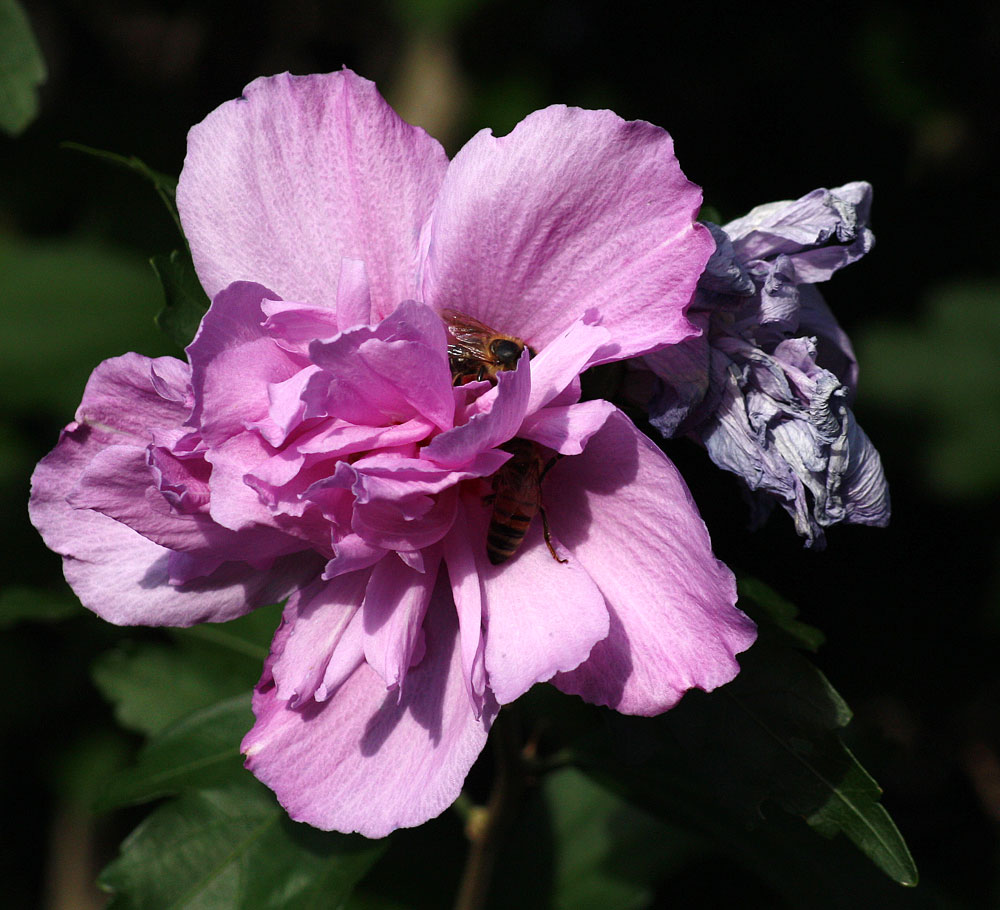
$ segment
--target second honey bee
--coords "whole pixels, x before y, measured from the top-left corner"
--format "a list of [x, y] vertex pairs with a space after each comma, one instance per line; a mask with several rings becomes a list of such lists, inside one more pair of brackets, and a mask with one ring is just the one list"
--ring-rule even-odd
[[[531, 440], [513, 438], [501, 447], [513, 456], [492, 476], [492, 511], [487, 536], [487, 554], [491, 564], [500, 565], [514, 555], [521, 545], [536, 514], [541, 516], [545, 541], [553, 558], [560, 563], [568, 562], [555, 551], [541, 497], [541, 482], [559, 456], [547, 460], [540, 446]], [[475, 319], [452, 309], [445, 309], [440, 313], [447, 330], [449, 364], [454, 385], [483, 380], [495, 383], [499, 372], [515, 369], [524, 349], [532, 350], [521, 339], [498, 332]]]
[[493, 565], [502, 564], [514, 554], [523, 542], [535, 514], [541, 514], [544, 538], [552, 557], [558, 562], [565, 563], [566, 559], [559, 556], [554, 547], [545, 512], [541, 502], [541, 481], [558, 456], [546, 460], [539, 445], [529, 440], [514, 438], [500, 447], [513, 455], [492, 477], [493, 493], [492, 513], [487, 534], [487, 555]]

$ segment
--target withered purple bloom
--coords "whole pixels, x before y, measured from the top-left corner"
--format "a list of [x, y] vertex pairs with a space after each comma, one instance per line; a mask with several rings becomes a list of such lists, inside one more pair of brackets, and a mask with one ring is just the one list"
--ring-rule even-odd
[[702, 443], [715, 464], [740, 476], [752, 494], [755, 522], [763, 520], [777, 501], [793, 516], [796, 530], [809, 545], [823, 546], [825, 529], [839, 522], [885, 525], [890, 517], [888, 488], [877, 451], [857, 423], [850, 408], [857, 384], [857, 363], [849, 341], [814, 285], [869, 252], [874, 238], [868, 226], [872, 187], [857, 181], [832, 190], [818, 189], [797, 200], [763, 205], [723, 227], [708, 224], [717, 246], [700, 280], [688, 316], [703, 333], [644, 357], [635, 366], [653, 371], [657, 381], [645, 391], [651, 421], [666, 436], [687, 435]]

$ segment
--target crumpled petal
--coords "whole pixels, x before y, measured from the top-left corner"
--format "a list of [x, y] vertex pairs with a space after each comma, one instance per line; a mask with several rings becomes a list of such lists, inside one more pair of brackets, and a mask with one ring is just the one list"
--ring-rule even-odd
[[[794, 520], [797, 533], [806, 538], [807, 545], [823, 547], [825, 529], [840, 521], [878, 525], [889, 522], [889, 494], [879, 456], [845, 404], [848, 391], [833, 374], [814, 366], [815, 348], [809, 339], [793, 339], [780, 344], [772, 357], [752, 349], [741, 358], [742, 368], [730, 363], [720, 406], [699, 432], [709, 455], [717, 465], [742, 477], [750, 490], [775, 495]], [[760, 507], [759, 516], [765, 517], [767, 510]], [[738, 346], [728, 348], [735, 354]]]
[[582, 456], [560, 460], [546, 480], [545, 500], [552, 527], [572, 555], [600, 588], [610, 612], [609, 636], [595, 645], [588, 659], [575, 671], [558, 674], [553, 681], [560, 689], [628, 714], [655, 715], [673, 706], [689, 688], [712, 689], [731, 680], [740, 671], [734, 655], [750, 647], [756, 636], [755, 626], [736, 606], [735, 579], [726, 566], [714, 558], [707, 530], [675, 466], [618, 411], [590, 441]]
[[437, 307], [453, 307], [503, 332], [515, 333], [539, 351], [590, 309], [596, 306], [620, 351], [607, 359], [622, 359], [693, 334], [684, 316], [697, 279], [714, 246], [706, 229], [691, 222], [701, 203], [700, 190], [682, 175], [673, 152], [668, 133], [643, 121], [625, 122], [611, 112], [553, 106], [527, 116], [508, 136], [496, 137], [484, 129], [465, 145], [449, 166], [434, 212], [422, 285], [423, 299]]
[[744, 262], [787, 255], [795, 271], [796, 283], [811, 284], [829, 279], [835, 271], [858, 260], [872, 248], [875, 239], [868, 225], [872, 194], [871, 184], [859, 181], [829, 190], [817, 189], [796, 200], [770, 203], [756, 207], [746, 215], [725, 225], [724, 230], [731, 239], [737, 254]]
[[233, 281], [251, 278], [275, 290], [281, 297], [333, 308], [336, 304], [343, 257], [364, 262], [370, 287], [373, 314], [382, 319], [404, 299], [416, 299], [415, 272], [420, 227], [428, 216], [447, 167], [447, 157], [439, 144], [421, 129], [404, 123], [380, 96], [373, 83], [347, 70], [326, 75], [294, 76], [287, 74], [256, 80], [246, 87], [242, 97], [221, 105], [188, 133], [188, 152], [177, 189], [177, 206], [200, 280], [211, 298]]
[[441, 813], [457, 798], [469, 769], [484, 745], [497, 709], [491, 697], [486, 700], [481, 718], [473, 717], [463, 682], [454, 611], [449, 608], [447, 584], [439, 585], [425, 621], [426, 649], [424, 660], [410, 670], [401, 700], [386, 691], [384, 681], [365, 663], [357, 668], [329, 701], [292, 710], [277, 698], [273, 684], [264, 681], [253, 697], [257, 722], [242, 743], [248, 769], [273, 790], [291, 817], [326, 830], [357, 831], [369, 837], [383, 837], [396, 828], [418, 825]]

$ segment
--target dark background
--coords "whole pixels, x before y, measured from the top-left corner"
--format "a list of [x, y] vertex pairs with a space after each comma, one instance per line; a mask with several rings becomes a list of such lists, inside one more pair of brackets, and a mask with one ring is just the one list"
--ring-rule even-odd
[[[5, 820], [0, 875], [11, 906], [75, 907], [94, 897], [78, 889], [114, 852], [117, 839], [137, 818], [93, 820], [84, 809], [99, 778], [123, 761], [135, 744], [115, 730], [109, 711], [88, 681], [88, 665], [119, 633], [68, 605], [57, 558], [45, 550], [26, 518], [27, 476], [73, 413], [89, 371], [102, 359], [125, 352], [176, 353], [151, 324], [161, 295], [146, 259], [179, 245], [174, 226], [154, 193], [136, 176], [59, 146], [64, 139], [139, 157], [161, 172], [179, 173], [188, 128], [260, 74], [325, 72], [346, 65], [375, 81], [404, 117], [427, 127], [452, 152], [484, 125], [504, 133], [529, 111], [556, 102], [603, 108], [664, 126], [672, 133], [683, 169], [726, 220], [762, 203], [862, 178], [874, 184], [876, 249], [822, 289], [858, 348], [862, 379], [855, 413], [881, 452], [894, 496], [890, 529], [833, 528], [826, 552], [805, 551], [783, 512], [752, 534], [736, 483], [686, 442], [669, 449], [692, 487], [721, 559], [770, 583], [828, 635], [816, 661], [856, 711], [847, 739], [885, 790], [884, 802], [908, 840], [924, 877], [912, 906], [985, 907], [998, 902], [997, 825], [1000, 820], [999, 589], [996, 502], [1000, 479], [1000, 304], [997, 103], [1000, 7], [990, 2], [926, 6], [886, 2], [807, 13], [805, 7], [694, 4], [661, 16], [655, 4], [452, 0], [340, 3], [299, 0], [242, 3], [56, 0], [25, 3], [50, 69], [38, 119], [20, 139], [0, 138], [0, 281], [5, 329], [0, 340], [0, 516], [4, 538], [4, 604], [34, 598], [59, 623], [17, 623], [0, 639], [0, 663], [13, 690], [0, 706], [4, 735], [0, 772]], [[760, 889], [734, 867], [726, 881], [752, 905]]]

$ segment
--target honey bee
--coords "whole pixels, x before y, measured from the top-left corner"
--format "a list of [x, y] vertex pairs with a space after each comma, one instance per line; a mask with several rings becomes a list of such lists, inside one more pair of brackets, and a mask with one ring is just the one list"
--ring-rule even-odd
[[500, 447], [513, 455], [492, 477], [493, 495], [492, 513], [487, 534], [487, 555], [492, 565], [500, 565], [514, 555], [522, 543], [536, 513], [541, 515], [545, 542], [552, 556], [557, 562], [566, 563], [566, 559], [558, 555], [553, 544], [547, 518], [541, 500], [541, 481], [559, 456], [555, 456], [546, 461], [540, 446], [531, 440], [513, 438]]
[[527, 346], [521, 339], [498, 332], [475, 319], [452, 309], [445, 309], [440, 312], [448, 334], [448, 355], [454, 386], [478, 380], [496, 381], [497, 372], [515, 369], [521, 355]]
[[[546, 460], [541, 447], [531, 440], [513, 438], [500, 447], [513, 456], [492, 476], [492, 511], [487, 536], [487, 555], [492, 565], [500, 565], [514, 555], [521, 545], [536, 514], [541, 515], [545, 542], [553, 558], [560, 563], [568, 562], [555, 551], [541, 497], [541, 481], [559, 456]], [[448, 334], [448, 357], [454, 386], [483, 379], [495, 384], [498, 372], [515, 369], [524, 349], [532, 350], [521, 339], [498, 332], [475, 319], [452, 309], [445, 309], [440, 313]]]

